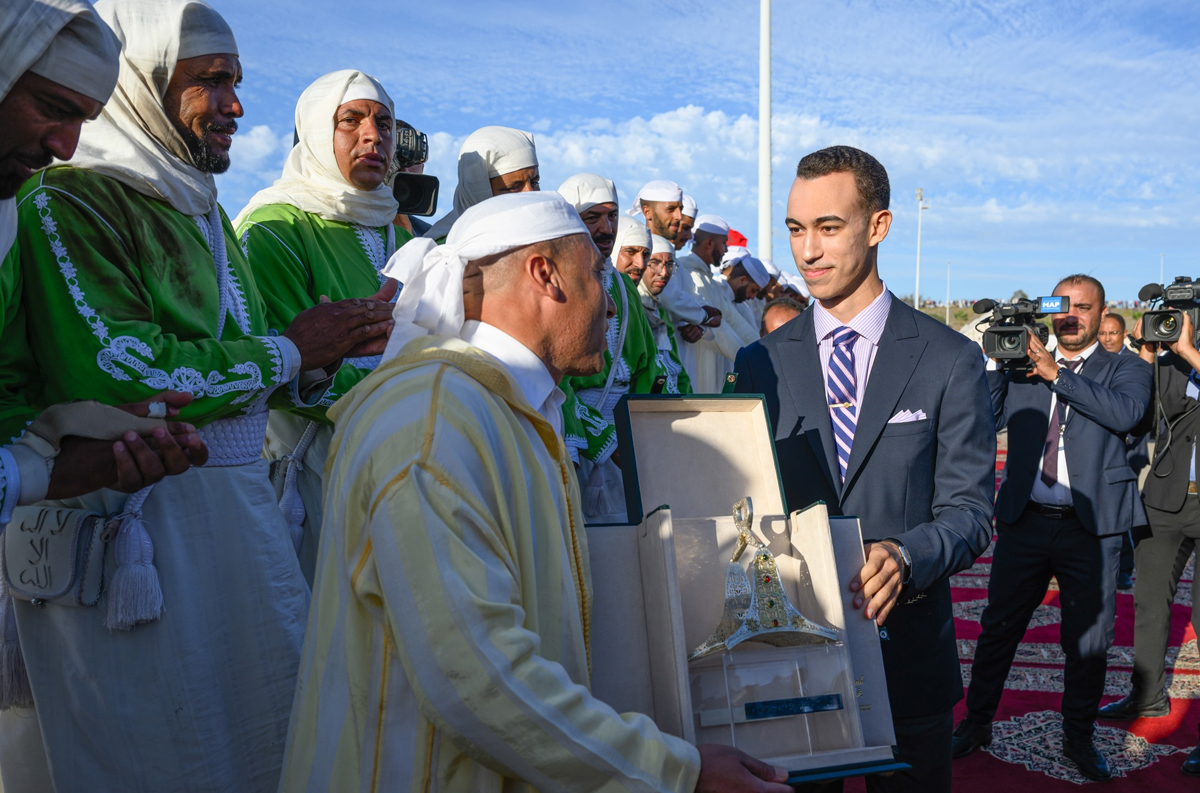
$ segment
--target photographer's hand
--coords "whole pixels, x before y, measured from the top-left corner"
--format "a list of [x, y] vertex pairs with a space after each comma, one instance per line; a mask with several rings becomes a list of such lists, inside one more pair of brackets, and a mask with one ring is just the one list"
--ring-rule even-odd
[[1194, 330], [1189, 312], [1183, 312], [1179, 339], [1167, 345], [1170, 350], [1185, 360], [1194, 369], [1200, 370], [1200, 353], [1197, 349], [1194, 342]]
[[1145, 341], [1142, 334], [1143, 321], [1140, 317], [1135, 324], [1134, 330], [1131, 335], [1136, 339], [1142, 340], [1142, 345], [1138, 352], [1139, 357], [1148, 363], [1153, 363], [1158, 351], [1158, 343]]
[[1033, 370], [1026, 374], [1028, 378], [1039, 377], [1049, 382], [1053, 382], [1057, 377], [1060, 367], [1055, 359], [1031, 331], [1028, 336], [1027, 354], [1034, 366]]

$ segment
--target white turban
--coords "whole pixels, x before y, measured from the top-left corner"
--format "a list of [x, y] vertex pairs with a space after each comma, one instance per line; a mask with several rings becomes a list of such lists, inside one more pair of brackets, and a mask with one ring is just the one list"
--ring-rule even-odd
[[693, 229], [693, 235], [697, 232], [702, 232], [725, 236], [729, 235], [730, 227], [721, 217], [711, 214], [704, 214], [697, 217]]
[[629, 217], [621, 216], [618, 220], [618, 226], [615, 236], [613, 251], [613, 256], [614, 263], [621, 249], [625, 247], [641, 247], [649, 251], [651, 247], [651, 234], [647, 227], [641, 223]]
[[652, 242], [651, 255], [656, 255], [662, 253], [666, 253], [670, 254], [671, 261], [675, 259], [675, 251], [674, 244], [665, 238], [653, 233], [651, 237]]
[[730, 267], [737, 260], [750, 255], [750, 251], [745, 246], [730, 246], [724, 255], [721, 263], [722, 268]]
[[383, 270], [384, 274], [404, 284], [392, 312], [395, 324], [382, 360], [394, 359], [408, 342], [423, 336], [432, 335], [459, 336], [464, 322], [463, 277], [469, 262], [536, 243], [588, 232], [578, 213], [563, 197], [554, 192], [524, 192], [498, 196], [466, 210], [452, 227], [444, 245], [438, 245], [430, 238], [414, 239], [396, 251]]
[[696, 201], [690, 195], [684, 194], [682, 198], [682, 214], [693, 219], [697, 217], [698, 207]]
[[287, 204], [329, 220], [375, 228], [390, 225], [394, 220], [399, 208], [390, 186], [384, 183], [369, 191], [358, 189], [343, 176], [334, 153], [335, 116], [339, 107], [351, 101], [367, 99], [385, 106], [393, 114], [392, 131], [394, 141], [395, 127], [393, 102], [381, 84], [371, 76], [357, 70], [341, 70], [320, 77], [305, 89], [298, 101], [295, 113], [295, 127], [298, 140], [286, 159], [282, 175], [273, 185], [257, 193], [234, 221], [235, 229], [257, 208], [273, 204]]
[[632, 217], [643, 217], [642, 205], [643, 201], [658, 202], [682, 202], [683, 192], [679, 185], [672, 181], [666, 180], [653, 180], [645, 185], [638, 193], [632, 207], [626, 212]]
[[758, 259], [746, 253], [740, 255], [736, 258], [727, 262], [724, 266], [731, 268], [740, 264], [754, 283], [761, 289], [766, 287], [769, 282], [770, 278], [762, 262]]
[[759, 260], [770, 277], [779, 280], [783, 272], [778, 267], [774, 265], [772, 260], [767, 258], [760, 258]]
[[207, 215], [216, 205], [217, 188], [213, 176], [196, 168], [188, 148], [163, 109], [163, 98], [178, 60], [205, 55], [238, 54], [236, 42], [228, 25], [213, 8], [200, 0], [98, 0], [95, 11], [113, 30], [123, 45], [116, 91], [98, 119], [83, 126], [77, 153], [70, 165], [102, 173], [148, 197], [165, 201], [185, 215]]
[[810, 293], [806, 283], [802, 277], [798, 274], [794, 275], [790, 273], [783, 273], [782, 276], [786, 285], [794, 289], [806, 297], [810, 297]]
[[452, 225], [465, 210], [492, 197], [491, 179], [538, 165], [533, 134], [521, 130], [499, 126], [488, 126], [475, 131], [463, 142], [458, 159], [458, 182], [453, 199], [453, 210], [434, 225], [425, 235], [433, 240], [447, 235]]
[[581, 173], [568, 178], [558, 189], [559, 193], [569, 202], [575, 206], [577, 212], [582, 213], [599, 204], [609, 203], [618, 204], [619, 200], [615, 185], [612, 181], [591, 173]]
[[[0, 62], [0, 102], [4, 99], [20, 77], [29, 71], [103, 103], [108, 101], [116, 83], [120, 45], [112, 31], [100, 19], [90, 4], [81, 0], [3, 0], [0, 4], [0, 48], [4, 52]], [[6, 256], [15, 239], [17, 231], [17, 214], [15, 200], [0, 201], [0, 261]]]

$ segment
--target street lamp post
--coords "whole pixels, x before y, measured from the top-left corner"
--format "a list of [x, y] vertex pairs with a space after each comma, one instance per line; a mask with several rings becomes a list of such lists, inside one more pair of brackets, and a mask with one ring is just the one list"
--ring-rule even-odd
[[917, 253], [916, 262], [916, 277], [913, 301], [913, 305], [915, 309], [920, 310], [920, 266], [921, 244], [921, 221], [923, 211], [930, 207], [924, 203], [923, 193], [923, 189], [919, 188], [916, 191], [916, 197], [918, 205]]
[[946, 310], [945, 314], [946, 318], [946, 325], [949, 326], [950, 322], [950, 260], [947, 264], [946, 291]]

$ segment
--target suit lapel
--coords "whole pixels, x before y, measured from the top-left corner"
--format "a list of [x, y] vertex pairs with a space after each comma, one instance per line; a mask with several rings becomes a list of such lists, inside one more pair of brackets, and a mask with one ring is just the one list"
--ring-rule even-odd
[[784, 343], [786, 352], [780, 358], [795, 364], [783, 366], [785, 380], [799, 420], [798, 431], [804, 432], [824, 473], [834, 491], [840, 493], [841, 487], [836, 458], [835, 445], [825, 392], [825, 386], [814, 326], [813, 311], [804, 311], [798, 322], [794, 322]]
[[[846, 490], [851, 486], [889, 420], [927, 345], [919, 336], [912, 310], [894, 297], [870, 373], [856, 425], [853, 444], [847, 468]], [[912, 405], [907, 407], [914, 410], [932, 406]]]
[[[1109, 352], [1102, 347], [1097, 347], [1084, 363], [1080, 370], [1080, 377], [1086, 377], [1096, 383], [1103, 383], [1107, 377], [1109, 370], [1117, 358], [1117, 354]], [[1064, 426], [1064, 430], [1071, 425], [1077, 411], [1069, 409]]]

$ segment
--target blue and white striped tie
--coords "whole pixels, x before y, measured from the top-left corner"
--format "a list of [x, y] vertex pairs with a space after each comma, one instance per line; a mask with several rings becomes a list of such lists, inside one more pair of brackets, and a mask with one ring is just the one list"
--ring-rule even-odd
[[844, 482], [855, 434], [857, 409], [855, 362], [853, 346], [859, 334], [849, 327], [840, 327], [833, 333], [833, 350], [828, 364], [827, 392], [830, 408], [830, 414], [837, 450], [841, 479]]

